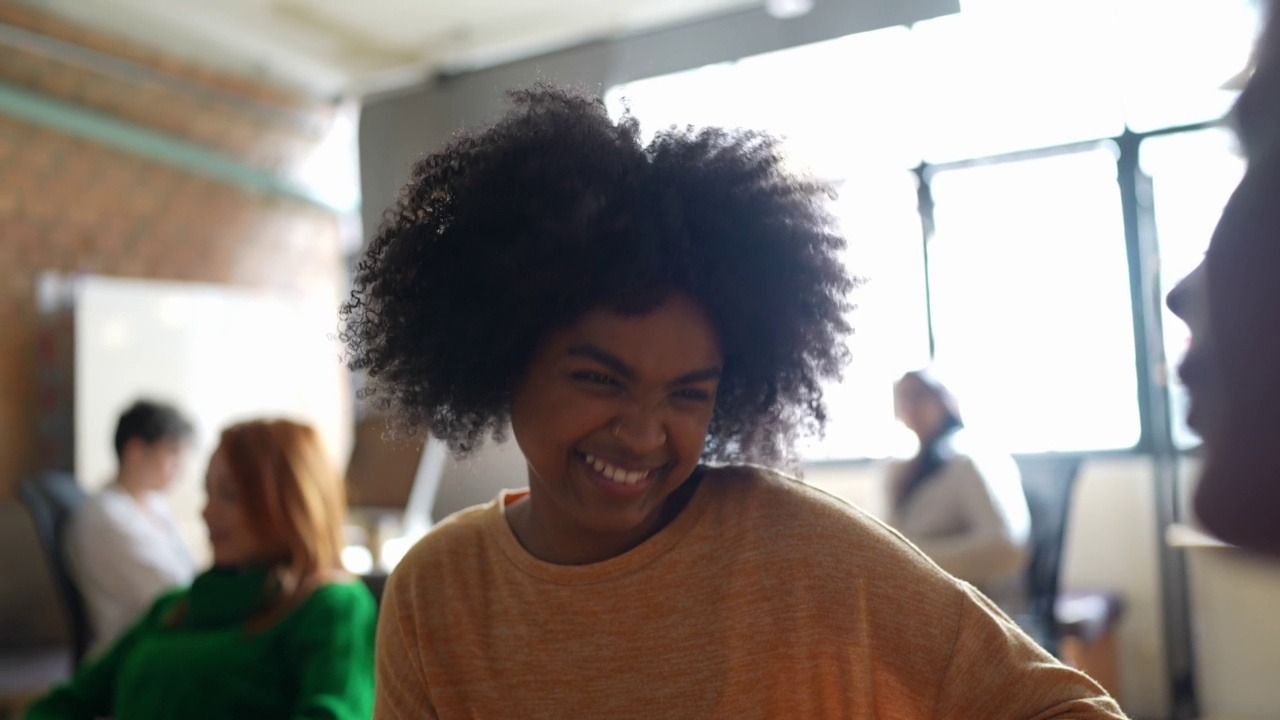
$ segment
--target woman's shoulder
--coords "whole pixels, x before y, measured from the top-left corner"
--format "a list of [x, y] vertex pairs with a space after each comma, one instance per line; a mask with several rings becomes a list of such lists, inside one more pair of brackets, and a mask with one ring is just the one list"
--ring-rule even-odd
[[752, 556], [778, 558], [780, 572], [836, 578], [875, 577], [892, 587], [907, 586], [930, 587], [943, 594], [954, 593], [956, 583], [896, 530], [851, 503], [779, 471], [752, 466], [732, 466], [709, 471], [708, 478], [717, 497], [713, 513], [721, 527], [715, 529], [737, 550]]
[[370, 589], [361, 578], [344, 573], [336, 573], [314, 580], [314, 586], [281, 621], [281, 625], [302, 628], [304, 634], [320, 633], [326, 635], [349, 628], [358, 632], [362, 629], [371, 629], [376, 620], [377, 604]]
[[458, 511], [436, 524], [422, 537], [415, 542], [396, 566], [391, 578], [399, 582], [406, 582], [405, 578], [413, 577], [428, 583], [438, 582], [440, 577], [455, 572], [457, 567], [475, 567], [490, 546], [489, 541], [497, 529], [495, 525], [502, 520], [502, 507], [515, 492], [506, 490], [495, 500]]
[[499, 498], [480, 505], [472, 506], [456, 512], [432, 526], [430, 530], [414, 544], [406, 554], [401, 564], [422, 562], [426, 559], [463, 548], [473, 548], [486, 532], [493, 514], [500, 512], [496, 506], [502, 505], [513, 491], [504, 491]]
[[711, 486], [713, 494], [722, 496], [721, 501], [766, 505], [779, 513], [812, 516], [818, 519], [856, 517], [862, 514], [860, 510], [845, 501], [807, 484], [799, 477], [780, 470], [757, 465], [742, 464], [708, 467], [703, 480]]
[[155, 599], [147, 612], [143, 617], [143, 624], [158, 625], [167, 622], [172, 612], [181, 605], [188, 601], [190, 593], [190, 586], [176, 588], [172, 588], [163, 592]]
[[72, 527], [82, 530], [99, 531], [105, 527], [135, 523], [140, 510], [137, 501], [114, 485], [110, 485], [90, 495], [72, 517]]
[[739, 465], [716, 468], [708, 471], [707, 479], [717, 497], [715, 504], [726, 520], [754, 532], [772, 535], [775, 540], [794, 543], [798, 546], [847, 550], [851, 548], [873, 548], [910, 555], [918, 552], [895, 531], [878, 519], [853, 504], [781, 471], [752, 465]]
[[372, 609], [376, 604], [369, 586], [359, 577], [345, 573], [338, 573], [317, 582], [315, 587], [304, 602], [304, 605], [322, 606], [347, 610]]
[[966, 429], [956, 433], [950, 440], [950, 454], [944, 467], [983, 475], [1017, 473], [1017, 466], [1011, 455], [999, 445], [985, 436]]

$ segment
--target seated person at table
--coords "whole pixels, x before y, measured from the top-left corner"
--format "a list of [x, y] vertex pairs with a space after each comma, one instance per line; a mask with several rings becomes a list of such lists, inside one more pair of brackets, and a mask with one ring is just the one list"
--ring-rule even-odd
[[97, 655], [144, 613], [162, 592], [189, 584], [196, 569], [180, 534], [164, 494], [178, 474], [193, 428], [174, 407], [150, 401], [138, 401], [119, 417], [114, 442], [119, 469], [115, 480], [86, 502], [72, 519], [67, 532], [67, 551], [69, 567], [86, 604], [94, 639], [88, 655]]
[[286, 421], [244, 423], [226, 429], [208, 467], [206, 518], [215, 566], [196, 578], [190, 588], [166, 594], [102, 656], [79, 668], [71, 680], [34, 704], [25, 715], [30, 720], [81, 720], [109, 716], [117, 720], [155, 720], [161, 718], [224, 720], [290, 719], [365, 720], [372, 711], [375, 604], [366, 586], [342, 572], [339, 562], [346, 505], [342, 480], [329, 463], [314, 428]]
[[1120, 718], [1118, 707], [1094, 682], [1044, 653], [982, 595], [944, 572], [898, 535], [858, 510], [757, 462], [787, 462], [798, 431], [823, 425], [822, 385], [838, 376], [845, 354], [848, 279], [825, 185], [789, 173], [774, 139], [745, 131], [669, 129], [643, 147], [635, 120], [612, 121], [600, 100], [545, 86], [516, 92], [517, 108], [491, 128], [462, 134], [437, 153], [422, 159], [359, 266], [343, 329], [356, 368], [367, 369], [375, 396], [462, 454], [509, 427], [527, 463], [495, 500], [442, 521], [411, 550], [390, 577], [379, 620], [376, 719], [436, 718]]
[[1011, 616], [1027, 612], [1026, 568], [1030, 557], [1030, 515], [1017, 464], [1008, 455], [983, 446], [965, 429], [955, 397], [929, 371], [908, 372], [895, 386], [895, 409], [899, 419], [919, 438], [919, 450], [913, 459], [890, 466], [891, 524], [945, 570], [975, 586]]

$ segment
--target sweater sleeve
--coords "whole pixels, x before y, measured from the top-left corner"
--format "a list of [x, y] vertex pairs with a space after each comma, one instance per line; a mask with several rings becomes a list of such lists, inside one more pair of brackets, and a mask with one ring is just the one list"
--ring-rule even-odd
[[378, 626], [376, 699], [373, 720], [433, 720], [438, 718], [427, 687], [418, 649], [419, 635], [414, 615], [416, 609], [412, 594], [413, 584], [404, 574], [409, 565], [402, 562], [399, 572], [393, 572], [388, 580]]
[[1124, 720], [1124, 714], [1103, 689], [1083, 673], [1060, 664], [1017, 628], [996, 606], [975, 590], [968, 586], [960, 596], [962, 605], [952, 651], [933, 714], [934, 718], [989, 718], [993, 720]]
[[55, 688], [28, 708], [23, 717], [27, 720], [90, 720], [111, 715], [114, 703], [116, 677], [120, 667], [141, 638], [153, 629], [169, 610], [180, 593], [174, 592], [161, 598], [102, 654], [96, 658], [81, 665], [71, 679]]
[[316, 591], [299, 613], [290, 643], [291, 663], [297, 670], [298, 692], [291, 717], [295, 720], [365, 720], [370, 716], [373, 691], [373, 647], [377, 609], [372, 596], [364, 585], [357, 583], [328, 585]]

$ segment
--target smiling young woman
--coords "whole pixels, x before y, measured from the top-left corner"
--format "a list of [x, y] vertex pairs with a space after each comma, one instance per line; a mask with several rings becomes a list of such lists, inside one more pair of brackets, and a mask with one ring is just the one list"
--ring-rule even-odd
[[611, 121], [599, 100], [542, 86], [514, 93], [516, 108], [492, 128], [464, 135], [420, 162], [361, 263], [343, 316], [352, 367], [368, 371], [371, 394], [411, 426], [423, 425], [461, 454], [510, 429], [527, 461], [528, 476], [507, 478], [511, 486], [529, 486], [444, 520], [407, 555], [389, 581], [380, 616], [375, 717], [726, 718], [1122, 717], [1115, 705], [1090, 679], [1053, 661], [973, 588], [947, 575], [902, 538], [859, 511], [764, 466], [789, 463], [795, 438], [824, 424], [821, 384], [840, 376], [851, 281], [839, 258], [843, 243], [825, 209], [826, 186], [787, 173], [775, 141], [756, 133], [671, 128], [643, 147], [634, 120]]
[[528, 462], [531, 491], [527, 501], [509, 505], [505, 513], [515, 535], [536, 556], [557, 564], [582, 564], [606, 560], [631, 549], [653, 534], [687, 498], [669, 502], [700, 461], [723, 361], [714, 330], [702, 309], [685, 295], [675, 295], [646, 315], [626, 317], [595, 310], [568, 328], [552, 333], [532, 359], [527, 375], [513, 391], [511, 416], [518, 443]]

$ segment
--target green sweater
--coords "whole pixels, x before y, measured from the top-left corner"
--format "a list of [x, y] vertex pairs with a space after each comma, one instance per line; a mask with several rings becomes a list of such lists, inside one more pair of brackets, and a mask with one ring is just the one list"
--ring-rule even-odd
[[[197, 578], [190, 589], [167, 594], [101, 657], [81, 667], [67, 684], [61, 685], [28, 709], [27, 720], [88, 720], [109, 715], [115, 720], [220, 720], [291, 719], [366, 720], [372, 713], [376, 605], [367, 588], [361, 582], [324, 585], [277, 623], [256, 633], [246, 633], [244, 621], [252, 615], [265, 586], [264, 570], [234, 571], [214, 569]], [[166, 621], [177, 604], [185, 599], [186, 611], [178, 628], [166, 627]]]

